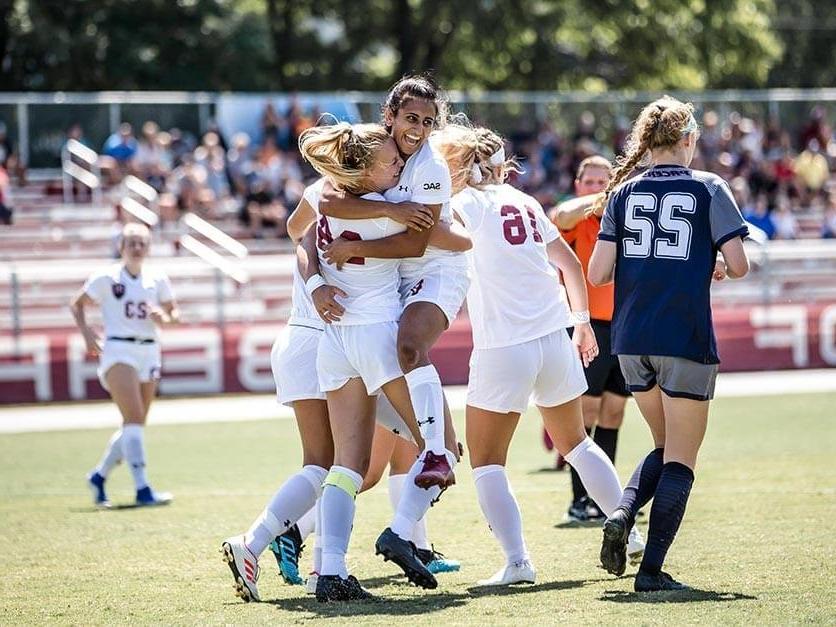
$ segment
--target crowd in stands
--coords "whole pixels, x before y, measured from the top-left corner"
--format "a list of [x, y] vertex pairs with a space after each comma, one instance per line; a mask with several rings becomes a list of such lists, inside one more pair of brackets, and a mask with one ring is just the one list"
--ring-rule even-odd
[[[302, 161], [296, 147], [299, 134], [316, 122], [320, 114], [315, 110], [306, 114], [294, 99], [288, 109], [280, 112], [270, 103], [264, 109], [257, 138], [241, 132], [227, 138], [214, 124], [199, 138], [175, 128], [162, 131], [154, 121], [144, 123], [138, 134], [126, 122], [100, 146], [90, 145], [77, 123], [66, 134], [100, 152], [103, 175], [113, 184], [129, 173], [142, 178], [158, 191], [161, 218], [172, 222], [183, 212], [195, 212], [210, 220], [236, 215], [251, 238], [286, 237], [285, 221], [315, 173]], [[793, 239], [799, 236], [798, 216], [815, 214], [821, 222], [821, 237], [836, 238], [836, 136], [823, 107], [816, 105], [799, 129], [782, 128], [777, 120], [745, 117], [735, 111], [724, 117], [709, 108], [701, 116], [701, 138], [692, 167], [713, 171], [727, 180], [746, 218], [772, 239]], [[587, 111], [580, 116], [573, 133], [560, 133], [551, 122], [543, 122], [537, 131], [509, 131], [509, 152], [517, 155], [523, 170], [510, 182], [536, 197], [548, 208], [571, 194], [574, 174], [581, 160], [596, 153], [611, 158], [622, 152], [629, 124], [624, 120], [603, 137], [593, 113]], [[0, 223], [4, 215], [4, 186], [9, 186], [7, 173], [20, 166], [0, 121]]]

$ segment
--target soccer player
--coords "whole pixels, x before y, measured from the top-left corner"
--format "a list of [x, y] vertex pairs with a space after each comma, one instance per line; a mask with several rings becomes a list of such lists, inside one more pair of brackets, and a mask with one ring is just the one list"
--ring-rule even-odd
[[[623, 421], [628, 391], [616, 356], [610, 354], [610, 340], [613, 305], [613, 285], [597, 287], [587, 283], [591, 323], [599, 348], [599, 355], [589, 365], [585, 372], [588, 389], [582, 397], [584, 427], [614, 464], [619, 430]], [[609, 182], [612, 164], [602, 156], [591, 156], [580, 163], [574, 185], [576, 197], [559, 204], [550, 214], [551, 221], [560, 229], [562, 237], [575, 251], [587, 275], [589, 260], [598, 235], [603, 205], [594, 203]], [[576, 522], [603, 521], [604, 515], [589, 497], [576, 471], [571, 468], [573, 498], [566, 515], [567, 520]], [[631, 556], [632, 560], [640, 558], [639, 554]]]
[[[709, 402], [713, 396], [719, 361], [711, 317], [710, 288], [712, 277], [743, 277], [749, 267], [742, 240], [749, 232], [726, 182], [712, 173], [689, 169], [700, 136], [692, 105], [666, 96], [644, 107], [633, 126], [624, 155], [605, 190], [606, 204], [599, 237], [589, 265], [589, 281], [598, 286], [615, 280], [615, 306], [612, 328], [612, 352], [618, 356], [624, 376], [652, 433], [656, 448], [640, 463], [624, 491], [621, 502], [605, 523], [600, 559], [607, 570], [620, 576], [626, 564], [625, 543], [638, 509], [652, 499], [647, 546], [633, 585], [636, 591], [678, 590], [686, 588], [661, 569], [682, 520], [694, 478], [695, 461], [706, 430]], [[646, 171], [624, 182], [636, 166], [650, 164]]]
[[[416, 558], [409, 536], [417, 521], [421, 519], [442, 490], [455, 482], [453, 470], [458, 458], [456, 438], [437, 372], [429, 360], [429, 350], [456, 315], [463, 302], [469, 280], [464, 255], [453, 251], [449, 242], [442, 248], [429, 239], [440, 230], [435, 227], [420, 232], [412, 230], [372, 241], [338, 237], [325, 246], [325, 261], [338, 265], [352, 258], [400, 259], [400, 291], [403, 310], [398, 327], [398, 354], [427, 448], [408, 474], [397, 512], [376, 543], [376, 551], [402, 568], [410, 580], [427, 587], [436, 587], [435, 579]], [[449, 209], [450, 177], [446, 162], [429, 141], [430, 134], [445, 118], [446, 104], [436, 86], [425, 77], [405, 77], [392, 88], [383, 107], [383, 120], [406, 163], [397, 184], [385, 193], [387, 204], [365, 201], [351, 194], [325, 191], [320, 209], [325, 216], [361, 219], [382, 217], [399, 202], [410, 201], [424, 205], [431, 211], [434, 223], [452, 224], [452, 215]], [[448, 230], [445, 235], [461, 244], [462, 250], [470, 245], [469, 238]]]
[[[87, 477], [95, 505], [101, 508], [112, 507], [104, 487], [106, 479], [113, 468], [124, 459], [130, 467], [136, 490], [136, 506], [165, 505], [172, 501], [171, 493], [154, 491], [149, 484], [146, 473], [146, 458], [144, 440], [144, 425], [161, 375], [161, 355], [158, 326], [179, 323], [179, 314], [169, 280], [163, 273], [142, 268], [150, 249], [151, 233], [145, 225], [129, 222], [122, 230], [119, 246], [121, 262], [91, 275], [70, 305], [74, 319], [84, 338], [88, 352], [99, 356], [98, 377], [118, 407], [123, 419], [123, 426], [113, 434], [98, 465]], [[101, 309], [105, 337], [104, 344], [86, 320], [85, 308], [97, 304]]]
[[[448, 126], [442, 134], [437, 147], [448, 156], [453, 182], [453, 211], [461, 218], [475, 244], [468, 256], [473, 280], [467, 298], [475, 346], [471, 358], [466, 411], [466, 436], [480, 506], [491, 530], [503, 548], [507, 564], [493, 576], [479, 582], [479, 586], [500, 586], [535, 581], [536, 575], [523, 535], [521, 514], [505, 471], [509, 445], [522, 413], [527, 409], [531, 393], [555, 446], [578, 471], [593, 498], [608, 511], [613, 511], [621, 496], [621, 488], [612, 463], [584, 431], [580, 397], [587, 388], [582, 369], [599, 353], [590, 324], [586, 290], [581, 264], [536, 200], [504, 183], [513, 162], [506, 160], [502, 140], [490, 130]], [[559, 284], [553, 262], [561, 269], [567, 289]], [[564, 330], [574, 326], [572, 339]]]

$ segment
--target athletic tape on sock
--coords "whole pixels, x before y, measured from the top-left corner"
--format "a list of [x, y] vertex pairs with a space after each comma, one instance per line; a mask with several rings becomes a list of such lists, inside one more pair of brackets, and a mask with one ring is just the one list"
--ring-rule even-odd
[[353, 479], [342, 471], [332, 469], [325, 478], [324, 482], [324, 486], [330, 485], [341, 489], [347, 493], [352, 499], [355, 499], [358, 492], [359, 488]]

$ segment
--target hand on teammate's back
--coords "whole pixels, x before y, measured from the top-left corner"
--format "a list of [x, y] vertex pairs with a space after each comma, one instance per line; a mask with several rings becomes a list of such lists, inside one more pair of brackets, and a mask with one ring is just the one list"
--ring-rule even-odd
[[328, 324], [339, 321], [345, 310], [343, 306], [338, 303], [336, 296], [348, 297], [347, 294], [342, 290], [336, 287], [328, 285], [323, 285], [312, 292], [311, 298], [318, 314]]

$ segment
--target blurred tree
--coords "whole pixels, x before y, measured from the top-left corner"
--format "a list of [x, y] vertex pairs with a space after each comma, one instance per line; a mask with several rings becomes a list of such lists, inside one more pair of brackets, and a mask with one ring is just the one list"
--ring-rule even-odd
[[786, 0], [777, 10], [775, 0], [474, 0], [145, 0], [0, 0], [0, 88], [7, 90], [98, 90], [102, 89], [285, 90], [384, 89], [403, 73], [433, 69], [446, 86], [470, 89], [687, 89], [834, 84], [836, 65], [823, 60], [833, 57], [836, 5], [815, 0]]

